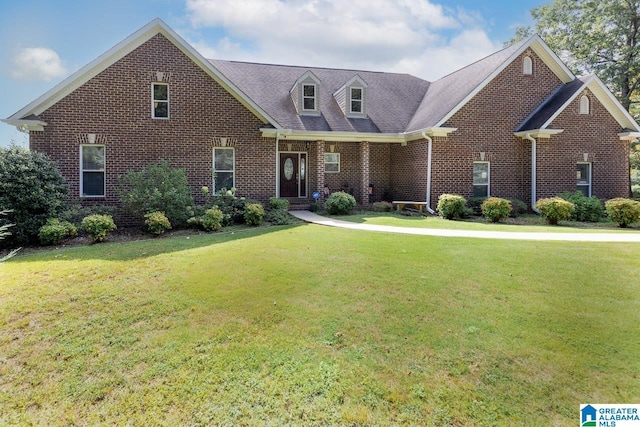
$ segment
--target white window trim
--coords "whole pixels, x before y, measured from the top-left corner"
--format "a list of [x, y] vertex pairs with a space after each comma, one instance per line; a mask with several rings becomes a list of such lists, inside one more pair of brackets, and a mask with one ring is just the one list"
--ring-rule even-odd
[[[80, 162], [79, 169], [80, 173], [79, 180], [79, 190], [81, 198], [105, 198], [106, 196], [106, 146], [102, 144], [81, 144], [80, 147]], [[83, 169], [83, 147], [102, 147], [104, 151], [104, 164], [103, 169], [99, 170], [93, 169]], [[104, 176], [103, 183], [104, 181], [103, 195], [88, 195], [84, 194], [83, 174], [86, 172], [102, 172]]]
[[[151, 83], [151, 115], [153, 119], [166, 120], [170, 119], [170, 89], [168, 83], [156, 82]], [[155, 100], [154, 85], [161, 85], [167, 87], [167, 100]], [[167, 104], [167, 117], [155, 117], [155, 102], [162, 102]]]
[[[489, 161], [475, 161], [474, 160], [473, 165], [478, 164], [487, 164], [487, 183], [486, 185], [487, 189], [487, 193], [485, 197], [490, 197], [491, 193], [491, 166]], [[477, 183], [476, 184], [475, 179], [472, 184], [472, 188], [476, 186], [485, 185], [484, 183]]]
[[523, 74], [526, 75], [533, 75], [533, 62], [530, 56], [525, 56], [523, 59], [523, 65], [522, 63], [523, 69]]
[[[325, 157], [324, 166], [324, 172], [327, 173], [339, 173], [341, 168], [340, 165], [341, 162], [340, 153], [324, 153], [324, 159]], [[338, 168], [338, 170], [334, 171], [327, 171], [326, 166], [328, 164], [337, 164]], [[326, 160], [326, 156], [329, 155], [336, 155], [337, 157], [337, 162], [327, 162]]]
[[[235, 162], [236, 164], [235, 157], [235, 147], [214, 147], [212, 154], [213, 167], [212, 180], [212, 185], [213, 193], [217, 192], [216, 187], [216, 173], [219, 172], [226, 172], [224, 173], [232, 172], [232, 187], [235, 187], [235, 171], [236, 167]], [[216, 150], [231, 150], [233, 155], [233, 170], [215, 170], [215, 154]], [[230, 191], [230, 188], [226, 189]]]
[[584, 115], [586, 115], [590, 114], [590, 100], [588, 96], [584, 95], [580, 98], [579, 105], [579, 114]]
[[[301, 83], [301, 111], [308, 112], [318, 112], [318, 101], [317, 84], [313, 83]], [[314, 99], [314, 109], [309, 109], [305, 108], [305, 99]], [[306, 96], [304, 90], [306, 86], [312, 86], [314, 89], [314, 96]]]
[[588, 165], [588, 184], [578, 184], [577, 179], [576, 177], [576, 190], [580, 187], [587, 187], [588, 189], [588, 193], [587, 197], [591, 197], [592, 195], [592, 163], [590, 162], [577, 162], [578, 165], [583, 164]]
[[[357, 114], [359, 115], [364, 114], [364, 88], [358, 86], [354, 86], [349, 89], [349, 110], [350, 114]], [[362, 97], [358, 100], [359, 99], [353, 99], [353, 90], [355, 89], [360, 90], [361, 96]], [[360, 103], [360, 111], [354, 111], [352, 108], [354, 100], [355, 101]]]

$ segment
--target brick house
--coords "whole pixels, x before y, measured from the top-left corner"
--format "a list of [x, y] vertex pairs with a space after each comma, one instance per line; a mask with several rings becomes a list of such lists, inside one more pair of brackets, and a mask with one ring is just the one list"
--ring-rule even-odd
[[70, 188], [71, 195], [80, 197], [83, 203], [118, 205], [117, 177], [163, 159], [184, 170], [197, 201], [202, 187], [236, 187], [238, 195], [266, 202], [271, 195], [307, 204], [314, 191], [346, 189], [362, 204], [383, 199], [426, 200], [432, 209], [442, 193], [455, 193], [466, 197], [490, 195], [520, 199], [532, 205], [537, 199], [576, 189], [605, 199], [629, 195], [629, 142], [640, 136], [640, 127], [596, 76], [576, 77], [537, 35], [506, 48], [432, 83], [406, 74], [261, 64], [205, 59], [161, 20], [156, 19], [7, 119], [7, 123], [29, 132], [31, 149], [46, 153], [57, 163]]

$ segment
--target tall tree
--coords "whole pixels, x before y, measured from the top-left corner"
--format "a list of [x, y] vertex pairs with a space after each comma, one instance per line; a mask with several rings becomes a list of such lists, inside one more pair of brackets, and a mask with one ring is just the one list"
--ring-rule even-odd
[[[595, 72], [616, 94], [624, 107], [639, 119], [638, 105], [640, 100], [640, 0], [556, 0], [552, 3], [531, 9], [531, 14], [535, 21], [535, 30], [553, 50], [559, 53], [568, 66], [581, 74]], [[510, 43], [518, 41], [533, 33], [533, 29], [526, 27], [519, 27]]]

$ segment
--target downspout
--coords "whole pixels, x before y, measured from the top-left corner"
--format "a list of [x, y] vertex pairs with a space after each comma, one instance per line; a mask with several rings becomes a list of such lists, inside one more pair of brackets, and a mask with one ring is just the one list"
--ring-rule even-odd
[[536, 203], [537, 191], [536, 183], [537, 177], [537, 166], [536, 161], [537, 157], [536, 152], [536, 147], [537, 143], [535, 139], [529, 134], [531, 133], [526, 133], [525, 138], [532, 142], [531, 157], [531, 166], [532, 170], [531, 175], [531, 208], [535, 213], [540, 214], [540, 211], [535, 207]]
[[426, 207], [427, 211], [431, 214], [437, 214], [430, 206], [431, 194], [431, 181], [432, 159], [432, 138], [425, 133], [423, 130], [422, 135], [427, 141], [428, 145], [427, 181], [426, 196], [426, 200], [427, 204]]
[[275, 187], [276, 185], [275, 192], [276, 198], [279, 198], [280, 196], [279, 192], [280, 188], [279, 183], [279, 173], [280, 169], [279, 162], [279, 148], [280, 130], [276, 130], [276, 139], [275, 137], [276, 148], [275, 153], [276, 151], [276, 158], [275, 162], [276, 170], [276, 180]]

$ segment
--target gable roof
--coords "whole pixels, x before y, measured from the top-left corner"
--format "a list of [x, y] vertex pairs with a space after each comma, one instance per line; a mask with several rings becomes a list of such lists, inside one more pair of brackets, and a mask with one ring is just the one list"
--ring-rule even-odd
[[171, 42], [215, 80], [266, 124], [268, 123], [277, 128], [277, 122], [271, 118], [267, 112], [263, 110], [237, 88], [234, 83], [229, 80], [216, 69], [199, 53], [185, 41], [165, 23], [161, 19], [156, 18], [115, 46], [76, 72], [71, 75], [38, 98], [2, 122], [18, 126], [23, 126], [37, 130], [46, 124], [40, 120], [37, 116], [104, 70], [131, 52], [156, 35], [161, 34]]
[[515, 132], [518, 133], [536, 130], [544, 130], [551, 129], [552, 122], [579, 96], [588, 88], [597, 99], [620, 125], [621, 129], [630, 130], [631, 133], [640, 132], [640, 127], [625, 109], [621, 105], [612, 93], [596, 75], [592, 74], [591, 75], [583, 76], [576, 79], [559, 87], [517, 128]]
[[[218, 60], [207, 60], [160, 19], [155, 19], [2, 122], [31, 130], [42, 130], [46, 124], [37, 116], [61, 99], [156, 35], [161, 34], [170, 41], [265, 124], [263, 136], [273, 136], [281, 131], [285, 134], [314, 139], [366, 138], [371, 141], [403, 142], [422, 137], [425, 133], [445, 135], [456, 129], [444, 127], [447, 121], [522, 53], [531, 48], [555, 74], [564, 83], [523, 122], [516, 131], [548, 128], [553, 119], [587, 86], [627, 132], [624, 137], [637, 137], [640, 127], [596, 76], [578, 80], [563, 63], [537, 35], [494, 53], [432, 83], [428, 81], [406, 74], [265, 64]], [[357, 118], [347, 117], [333, 95], [355, 79], [366, 82], [366, 117]], [[319, 116], [299, 116], [290, 93], [302, 76], [312, 76], [318, 83]]]

